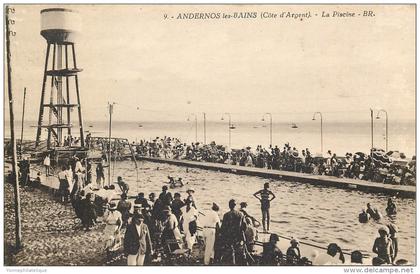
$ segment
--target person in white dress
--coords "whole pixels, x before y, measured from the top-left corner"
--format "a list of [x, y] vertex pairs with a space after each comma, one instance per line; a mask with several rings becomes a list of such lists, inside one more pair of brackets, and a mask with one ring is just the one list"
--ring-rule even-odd
[[44, 159], [43, 163], [44, 167], [45, 165], [46, 173], [47, 178], [50, 174], [50, 156], [47, 154]]
[[108, 209], [104, 214], [103, 218], [103, 222], [106, 224], [104, 232], [106, 241], [105, 244], [105, 249], [111, 249], [116, 245], [117, 245], [120, 240], [120, 239], [119, 235], [122, 224], [122, 217], [120, 212], [116, 210], [117, 206], [115, 202], [110, 202], [109, 205]]
[[204, 260], [204, 264], [209, 266], [210, 262], [210, 261], [214, 259], [214, 247], [216, 235], [216, 229], [220, 228], [220, 219], [218, 214], [219, 208], [217, 204], [213, 203], [211, 211], [207, 212], [205, 218], [204, 216], [203, 225], [203, 234], [205, 245]]
[[192, 206], [192, 202], [190, 198], [185, 201], [186, 202], [185, 206], [181, 208], [183, 221], [182, 224], [183, 232], [185, 236], [185, 240], [187, 245], [188, 250], [192, 250], [192, 247], [195, 242], [196, 234], [196, 232], [192, 233], [191, 232], [190, 227], [190, 223], [192, 222], [196, 222], [198, 217], [198, 211]]
[[74, 182], [73, 178], [74, 180], [73, 170], [72, 172], [71, 166], [68, 166], [68, 169], [66, 171], [66, 176], [68, 183], [68, 193], [71, 193], [73, 189]]

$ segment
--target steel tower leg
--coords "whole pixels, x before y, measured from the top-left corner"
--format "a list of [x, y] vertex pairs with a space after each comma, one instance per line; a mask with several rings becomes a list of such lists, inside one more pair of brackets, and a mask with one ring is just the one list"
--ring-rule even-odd
[[47, 79], [47, 73], [49, 57], [50, 49], [50, 43], [48, 43], [46, 53], [43, 81], [41, 95], [40, 108], [39, 112], [38, 125], [36, 138], [35, 147], [36, 148], [39, 144], [42, 131], [42, 127], [41, 129], [43, 119], [44, 107], [45, 88]]
[[[83, 124], [82, 117], [82, 113], [80, 97], [78, 81], [78, 76], [76, 73], [75, 78], [76, 91], [77, 97], [78, 111], [79, 125], [80, 131], [80, 135], [81, 147], [83, 147], [85, 146], [84, 141], [85, 143], [84, 137]], [[74, 44], [72, 44], [72, 48], [73, 58], [74, 68], [77, 68], [76, 62], [75, 49]]]

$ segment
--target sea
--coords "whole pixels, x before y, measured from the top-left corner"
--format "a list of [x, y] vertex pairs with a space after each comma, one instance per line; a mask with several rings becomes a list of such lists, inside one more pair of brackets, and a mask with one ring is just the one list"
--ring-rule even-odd
[[[229, 129], [228, 121], [207, 121], [205, 135], [202, 119], [197, 124], [197, 135], [194, 119], [190, 121], [173, 121], [169, 122], [163, 121], [112, 121], [112, 136], [126, 138], [131, 141], [152, 140], [157, 137], [167, 136], [177, 138], [186, 143], [203, 142], [209, 143], [213, 141], [217, 144], [229, 146], [229, 130], [231, 135], [231, 149], [238, 149], [248, 147], [255, 149], [258, 144], [268, 148], [270, 141], [270, 124], [266, 122], [233, 122], [234, 129]], [[370, 122], [323, 122], [323, 154], [329, 150], [339, 156], [343, 156], [348, 152], [369, 152], [371, 147], [371, 129]], [[321, 150], [321, 135], [320, 120], [304, 122], [294, 124], [290, 123], [272, 123], [272, 144], [279, 146], [281, 150], [286, 143], [300, 151], [307, 148], [314, 154], [319, 154]], [[388, 141], [388, 150], [403, 152], [410, 159], [416, 152], [416, 133], [415, 122], [403, 121], [389, 124]], [[84, 126], [85, 133], [91, 132], [92, 136], [107, 137], [109, 132], [109, 121], [85, 121]], [[375, 120], [373, 137], [374, 147], [386, 150], [386, 130], [384, 120]], [[24, 121], [24, 139], [33, 140], [36, 136], [36, 121]], [[20, 138], [21, 122], [15, 121], [16, 137]], [[6, 120], [4, 135], [7, 139], [10, 135], [10, 127]], [[73, 128], [73, 136], [78, 136], [78, 128]], [[42, 138], [46, 138], [46, 130], [44, 129]]]
[[[234, 198], [239, 202], [244, 201], [248, 203], [248, 212], [260, 220], [261, 216], [258, 201], [251, 195], [262, 187], [264, 183], [269, 182], [272, 190], [277, 197], [272, 203], [271, 218], [272, 218], [271, 231], [283, 236], [294, 237], [306, 242], [326, 247], [330, 243], [335, 242], [346, 252], [357, 250], [370, 254], [374, 240], [378, 236], [377, 229], [391, 222], [399, 227], [399, 258], [407, 259], [411, 263], [415, 262], [416, 200], [394, 197], [398, 210], [397, 216], [393, 218], [384, 215], [388, 196], [381, 194], [313, 185], [205, 170], [141, 161], [137, 171], [132, 161], [115, 162], [112, 169], [112, 180], [115, 181], [117, 176], [122, 176], [130, 186], [129, 195], [135, 195], [141, 191], [147, 195], [151, 192], [159, 193], [168, 176], [181, 177], [187, 185], [182, 188], [172, 190], [180, 193], [184, 199], [187, 187], [195, 187], [196, 197], [200, 210], [209, 210], [213, 202], [219, 203], [221, 209], [220, 216], [228, 210], [228, 200]], [[177, 137], [187, 143], [196, 142], [195, 122], [139, 122], [113, 121], [112, 126], [112, 136], [126, 138], [132, 141], [149, 140], [165, 136]], [[324, 123], [323, 131], [324, 137], [324, 152], [330, 150], [338, 155], [343, 155], [347, 152], [368, 152], [371, 146], [370, 123]], [[304, 123], [297, 123], [295, 127], [286, 123], [273, 123], [273, 144], [282, 147], [286, 142], [300, 150], [308, 148], [314, 153], [320, 152], [320, 126], [319, 121]], [[235, 128], [231, 130], [231, 148], [237, 148], [263, 146], [269, 146], [269, 123], [257, 123], [243, 122], [234, 124]], [[389, 149], [403, 152], [409, 157], [415, 155], [415, 123], [397, 123], [389, 127]], [[218, 144], [229, 145], [229, 126], [225, 121], [208, 121], [206, 129], [206, 143], [214, 141]], [[368, 202], [381, 211], [384, 216], [379, 222], [372, 221], [366, 224], [358, 223], [358, 215]], [[84, 130], [95, 136], [104, 137], [108, 136], [108, 121], [87, 121], [84, 125]], [[374, 147], [385, 148], [385, 126], [376, 122], [374, 132]], [[36, 122], [24, 122], [24, 139], [35, 139], [36, 131]], [[204, 142], [204, 129], [202, 123], [198, 123], [197, 132], [197, 142]], [[9, 136], [9, 126], [5, 123], [5, 137]], [[17, 138], [20, 138], [20, 130], [17, 129]]]

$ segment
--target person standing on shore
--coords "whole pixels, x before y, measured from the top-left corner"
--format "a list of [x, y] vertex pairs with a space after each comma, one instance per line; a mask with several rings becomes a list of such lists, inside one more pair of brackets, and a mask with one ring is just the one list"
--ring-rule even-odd
[[96, 167], [96, 182], [98, 186], [98, 188], [103, 188], [105, 180], [104, 170], [102, 162], [100, 162]]
[[130, 216], [131, 203], [127, 200], [127, 194], [123, 193], [121, 196], [121, 200], [119, 201], [117, 206], [117, 210], [121, 213], [123, 222], [123, 227], [126, 227], [128, 220]]
[[88, 184], [92, 183], [92, 165], [90, 160], [88, 159], [86, 159], [86, 184]]
[[206, 214], [203, 224], [203, 233], [205, 244], [204, 259], [204, 263], [205, 265], [209, 265], [212, 259], [213, 261], [214, 259], [214, 248], [215, 244], [216, 232], [219, 229], [220, 225], [220, 219], [218, 214], [219, 208], [219, 206], [215, 203], [213, 203], [211, 210], [212, 208], [212, 210]]
[[127, 227], [124, 239], [124, 251], [128, 254], [127, 259], [127, 265], [132, 266], [140, 266], [144, 265], [144, 261], [147, 254], [152, 254], [152, 243], [149, 230], [147, 226], [144, 222], [144, 217], [141, 213], [137, 212], [133, 215], [132, 221]]
[[44, 159], [43, 163], [44, 167], [45, 165], [46, 173], [47, 178], [50, 174], [50, 158], [49, 154], [47, 154]]
[[61, 171], [58, 173], [59, 185], [59, 193], [61, 202], [63, 202], [67, 201], [69, 193], [68, 192], [69, 184], [68, 184], [66, 168], [63, 164]]
[[269, 183], [267, 182], [268, 183], [264, 183], [264, 189], [260, 190], [253, 194], [254, 197], [258, 199], [261, 203], [262, 220], [264, 233], [265, 232], [269, 231], [270, 219], [270, 215], [269, 211], [270, 207], [270, 203], [273, 199], [277, 198], [276, 197], [273, 192], [272, 193], [269, 189]]
[[[244, 234], [246, 230], [246, 225], [243, 214], [235, 209], [236, 205], [236, 201], [232, 198], [229, 202], [229, 209], [231, 210], [224, 214], [221, 229], [222, 252], [226, 258], [222, 259], [222, 263], [233, 264], [235, 265], [239, 263], [241, 259], [243, 254], [240, 254], [243, 246], [244, 238]], [[226, 259], [233, 255], [232, 260]]]
[[119, 240], [119, 235], [122, 224], [122, 217], [120, 212], [116, 210], [117, 206], [114, 202], [110, 202], [109, 205], [108, 210], [105, 212], [103, 217], [103, 221], [106, 225], [104, 232], [106, 240], [105, 244], [105, 248], [108, 249], [112, 248]]
[[176, 217], [179, 223], [182, 213], [181, 208], [186, 204], [181, 200], [181, 196], [180, 193], [175, 193], [174, 195], [174, 199], [171, 204], [172, 211], [173, 213]]
[[197, 209], [196, 202], [196, 201], [193, 195], [195, 192], [194, 188], [190, 187], [189, 187], [187, 191], [186, 191], [188, 195], [186, 200], [190, 200], [191, 201], [191, 205], [196, 209]]
[[82, 207], [82, 224], [86, 231], [90, 231], [92, 228], [96, 223], [97, 216], [94, 203], [95, 195], [96, 194], [90, 193], [86, 194], [86, 199], [83, 200]]
[[398, 254], [398, 239], [396, 235], [398, 231], [398, 230], [397, 226], [391, 223], [391, 224], [388, 225], [389, 232], [389, 238], [391, 241], [391, 251], [390, 253], [391, 261], [394, 265], [397, 256]]
[[[183, 227], [183, 231], [185, 235], [185, 239], [187, 244], [187, 248], [191, 251], [192, 247], [195, 242], [196, 232], [196, 221], [198, 217], [198, 213], [196, 209], [192, 206], [192, 202], [189, 198], [185, 201], [186, 205], [182, 208]], [[195, 224], [195, 229], [194, 226], [194, 222]]]

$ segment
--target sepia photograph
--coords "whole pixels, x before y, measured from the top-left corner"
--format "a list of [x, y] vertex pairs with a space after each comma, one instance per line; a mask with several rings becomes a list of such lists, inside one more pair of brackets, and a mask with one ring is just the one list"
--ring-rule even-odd
[[202, 267], [245, 266], [299, 267], [329, 271], [333, 265], [341, 272], [392, 270], [396, 273], [412, 273], [417, 265], [416, 148], [416, 4], [116, 4], [95, 3], [85, 4], [8, 3], [3, 5], [3, 82], [3, 266], [7, 271], [40, 272], [47, 267], [59, 266], [78, 271], [74, 266], [148, 266], [152, 268], [167, 266], [198, 266]]

